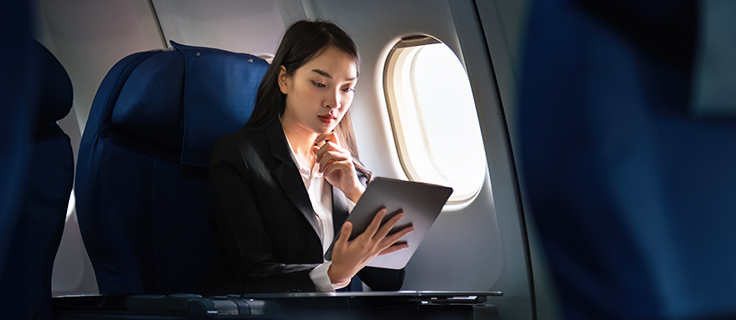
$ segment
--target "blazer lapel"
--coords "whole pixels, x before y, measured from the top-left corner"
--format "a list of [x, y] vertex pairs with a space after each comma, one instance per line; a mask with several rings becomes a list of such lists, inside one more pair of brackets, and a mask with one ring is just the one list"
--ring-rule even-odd
[[311, 225], [316, 235], [319, 236], [319, 225], [310, 200], [301, 177], [295, 163], [291, 157], [289, 147], [279, 120], [274, 120], [266, 129], [272, 156], [281, 162], [279, 166], [272, 171], [272, 175], [282, 188], [286, 195], [299, 210]]
[[332, 195], [332, 204], [334, 236], [337, 238], [342, 226], [347, 219], [348, 215], [348, 207], [347, 198], [342, 191], [335, 187], [331, 185]]

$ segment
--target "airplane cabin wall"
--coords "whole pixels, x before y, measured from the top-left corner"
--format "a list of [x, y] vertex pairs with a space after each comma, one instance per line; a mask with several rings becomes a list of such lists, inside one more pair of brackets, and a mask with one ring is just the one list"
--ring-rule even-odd
[[[518, 164], [522, 155], [519, 151], [517, 129], [517, 97], [516, 86], [521, 82], [527, 17], [532, 1], [526, 0], [496, 0], [492, 1], [476, 1], [476, 5], [485, 35], [485, 42], [493, 60], [494, 70], [498, 85], [499, 96], [503, 104], [504, 113], [512, 146], [514, 151], [514, 160]], [[542, 248], [537, 238], [536, 224], [529, 211], [529, 206], [524, 204], [524, 216], [526, 221], [527, 235], [533, 278], [536, 315], [538, 319], [547, 319], [552, 320], [561, 318], [558, 307], [554, 284], [548, 269]], [[524, 190], [523, 179], [519, 179], [520, 188], [523, 196]], [[522, 170], [516, 170], [520, 178], [523, 174]]]
[[168, 47], [170, 40], [189, 45], [219, 48], [230, 51], [249, 53], [258, 56], [273, 56], [276, 50], [284, 28], [277, 1], [260, 1], [220, 0], [216, 2], [191, 0], [151, 0], [160, 24], [162, 33]]

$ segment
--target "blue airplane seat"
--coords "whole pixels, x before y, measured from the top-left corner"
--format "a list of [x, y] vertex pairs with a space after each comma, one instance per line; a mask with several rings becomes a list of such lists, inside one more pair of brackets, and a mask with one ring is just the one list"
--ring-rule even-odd
[[61, 239], [65, 223], [68, 202], [72, 189], [74, 174], [74, 164], [72, 147], [69, 138], [55, 122], [66, 116], [72, 107], [73, 97], [72, 83], [66, 71], [57, 59], [39, 43], [33, 41], [32, 55], [38, 58], [40, 67], [38, 95], [34, 100], [35, 107], [28, 106], [31, 110], [35, 110], [35, 120], [32, 124], [33, 132], [30, 147], [30, 157], [27, 164], [29, 168], [21, 194], [18, 218], [13, 227], [13, 233], [4, 270], [0, 275], [0, 308], [3, 318], [12, 319], [50, 319], [52, 310], [51, 283], [53, 264]]
[[698, 117], [691, 108], [694, 54], [697, 41], [697, 12], [694, 1], [592, 1], [547, 0], [534, 2], [529, 19], [520, 95], [519, 124], [522, 168], [527, 198], [557, 290], [563, 319], [736, 319], [736, 253], [736, 119], [724, 117]]
[[136, 53], [124, 58], [113, 66], [101, 83], [92, 105], [80, 146], [75, 187], [79, 222], [85, 245], [94, 267], [100, 294], [121, 294], [198, 292], [216, 253], [207, 217], [211, 207], [208, 185], [208, 164], [211, 145], [217, 138], [238, 130], [246, 123], [253, 108], [256, 90], [268, 66], [266, 61], [248, 54], [234, 53], [211, 48], [186, 46], [172, 42], [174, 49]]
[[0, 119], [0, 274], [2, 274], [18, 214], [17, 208], [20, 202], [21, 194], [19, 186], [24, 184], [30, 149], [31, 124], [32, 110], [28, 105], [33, 105], [26, 100], [30, 97], [35, 97], [39, 80], [33, 67], [38, 59], [31, 54], [32, 39], [31, 6], [28, 2], [17, 2], [0, 10], [0, 29], [6, 30], [0, 34], [0, 42], [5, 50], [0, 51], [0, 109], [4, 115]]

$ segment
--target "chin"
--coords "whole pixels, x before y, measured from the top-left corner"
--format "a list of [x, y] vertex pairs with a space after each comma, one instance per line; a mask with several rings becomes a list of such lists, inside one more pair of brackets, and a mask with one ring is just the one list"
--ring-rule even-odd
[[319, 127], [314, 127], [313, 126], [312, 131], [317, 134], [321, 134], [326, 133], [331, 131], [332, 130], [328, 127], [321, 126]]
[[337, 127], [337, 125], [331, 126], [325, 126], [324, 125], [317, 127], [314, 131], [319, 134], [331, 132]]

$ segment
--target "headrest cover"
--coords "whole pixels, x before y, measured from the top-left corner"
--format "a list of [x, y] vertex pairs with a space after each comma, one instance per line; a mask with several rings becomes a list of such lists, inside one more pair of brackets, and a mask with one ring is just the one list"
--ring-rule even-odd
[[172, 41], [175, 50], [162, 51], [150, 56], [133, 70], [123, 86], [111, 116], [111, 120], [117, 132], [127, 138], [153, 145], [165, 152], [180, 158], [182, 164], [205, 166], [209, 165], [210, 149], [215, 140], [239, 129], [247, 122], [253, 109], [257, 89], [268, 66], [266, 61], [255, 56], [216, 49], [181, 45]]
[[37, 51], [37, 55], [42, 62], [39, 93], [36, 121], [36, 127], [40, 128], [65, 117], [69, 112], [73, 103], [73, 90], [71, 81], [67, 73], [61, 64], [50, 51], [38, 42], [33, 41], [33, 50]]
[[186, 46], [171, 41], [171, 45], [183, 53], [185, 62], [184, 131], [181, 159], [182, 164], [205, 166], [209, 165], [210, 149], [216, 139], [239, 130], [248, 120], [253, 110], [258, 86], [268, 67], [268, 62], [250, 54], [234, 53], [218, 49]]
[[177, 50], [159, 52], [151, 56], [139, 64], [130, 74], [121, 91], [112, 113], [111, 120], [118, 132], [124, 136], [166, 148], [170, 152], [176, 155], [180, 152], [182, 138], [181, 121], [181, 110], [184, 76], [184, 60], [182, 54]]

